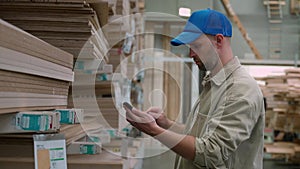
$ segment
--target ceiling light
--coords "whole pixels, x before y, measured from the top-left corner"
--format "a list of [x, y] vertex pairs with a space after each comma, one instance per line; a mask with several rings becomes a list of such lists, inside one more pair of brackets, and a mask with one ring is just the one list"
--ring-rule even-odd
[[190, 17], [191, 15], [191, 9], [189, 8], [185, 8], [181, 7], [180, 9], [179, 7], [179, 16]]

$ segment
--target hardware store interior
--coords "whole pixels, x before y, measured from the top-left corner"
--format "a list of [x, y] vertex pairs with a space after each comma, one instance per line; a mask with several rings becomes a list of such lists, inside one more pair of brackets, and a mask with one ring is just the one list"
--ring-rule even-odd
[[300, 0], [130, 0], [0, 0], [0, 169], [34, 169], [181, 169], [197, 168], [264, 169], [300, 169]]

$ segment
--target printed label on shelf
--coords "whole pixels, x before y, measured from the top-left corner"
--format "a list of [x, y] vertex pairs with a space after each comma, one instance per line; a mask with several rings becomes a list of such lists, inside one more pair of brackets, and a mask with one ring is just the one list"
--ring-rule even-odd
[[64, 136], [61, 134], [38, 134], [40, 135], [35, 135], [33, 136], [34, 140], [34, 155], [35, 167], [36, 169], [40, 169], [40, 167], [45, 168], [44, 166], [45, 166], [49, 169], [67, 169], [67, 168], [66, 145]]

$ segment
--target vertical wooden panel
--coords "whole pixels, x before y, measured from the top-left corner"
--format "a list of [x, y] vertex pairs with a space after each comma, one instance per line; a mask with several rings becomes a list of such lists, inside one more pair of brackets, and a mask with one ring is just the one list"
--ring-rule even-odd
[[[143, 83], [144, 97], [144, 109], [147, 109], [152, 106], [157, 106], [163, 108], [163, 95], [158, 95], [158, 93], [156, 92], [163, 91], [162, 83], [163, 85], [163, 72], [160, 70], [163, 70], [163, 64], [164, 63], [159, 60], [154, 58], [159, 58], [163, 56], [164, 55], [160, 52], [154, 50], [154, 42], [155, 38], [154, 34], [152, 34], [146, 33], [145, 38], [145, 48], [146, 48], [145, 52], [147, 56], [153, 56], [153, 60], [149, 60], [152, 58], [148, 58], [148, 59], [145, 63], [145, 68], [149, 68], [145, 71], [145, 78]], [[151, 22], [147, 22], [146, 25], [146, 32], [154, 32], [154, 28], [155, 24]]]
[[177, 117], [180, 112], [181, 108], [181, 93], [184, 91], [181, 91], [182, 87], [182, 70], [182, 63], [180, 62], [166, 62], [164, 65], [164, 71], [165, 69], [164, 78], [164, 91], [166, 95], [166, 107], [167, 117], [171, 119], [171, 120], [175, 120], [181, 117]]
[[[167, 117], [171, 119], [172, 120], [176, 120], [180, 111], [181, 101], [181, 90], [180, 92], [181, 86], [181, 67], [182, 63], [178, 62], [165, 62], [164, 65], [164, 92], [166, 96], [166, 100], [165, 101], [166, 107], [165, 112], [167, 112]], [[169, 54], [168, 54], [171, 49], [170, 42], [171, 38], [170, 36], [170, 32], [171, 26], [170, 28], [170, 23], [164, 23], [163, 34], [166, 36], [163, 36], [163, 49], [165, 50], [165, 54], [164, 57], [176, 57], [174, 56], [169, 56]]]

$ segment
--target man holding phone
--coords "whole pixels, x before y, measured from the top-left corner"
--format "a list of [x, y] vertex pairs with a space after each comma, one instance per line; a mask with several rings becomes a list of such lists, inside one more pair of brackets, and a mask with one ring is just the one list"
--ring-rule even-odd
[[198, 100], [194, 106], [188, 119], [186, 125], [178, 124], [166, 118], [162, 110], [156, 107], [151, 107], [147, 111], [143, 112], [134, 108], [131, 109], [124, 105], [127, 120], [134, 126], [143, 132], [155, 138], [173, 150], [178, 156], [176, 160], [175, 168], [181, 168], [185, 169], [194, 168], [200, 168], [262, 169], [263, 149], [264, 107], [263, 96], [256, 82], [240, 64], [237, 57], [234, 57], [231, 47], [232, 26], [227, 17], [218, 11], [208, 9], [193, 12], [182, 33], [172, 40], [171, 44], [175, 46], [182, 45], [189, 45], [190, 49], [190, 57], [193, 58], [199, 69], [207, 71], [207, 74], [203, 81], [203, 90], [200, 95]]

